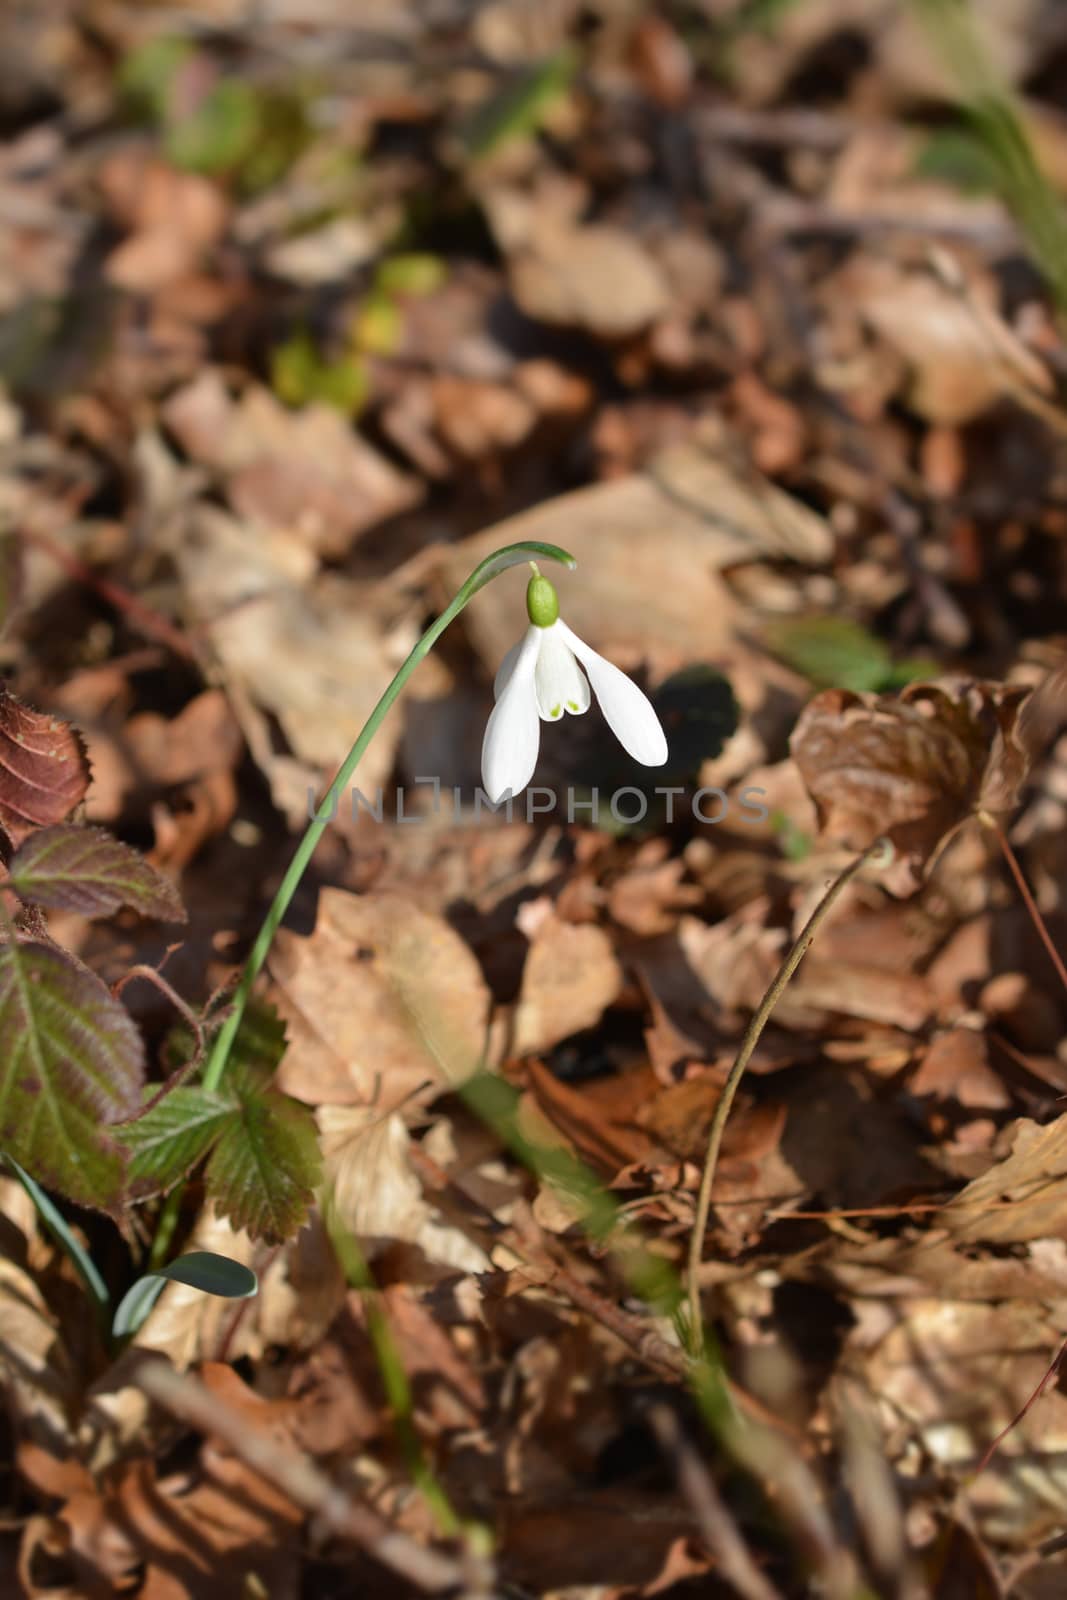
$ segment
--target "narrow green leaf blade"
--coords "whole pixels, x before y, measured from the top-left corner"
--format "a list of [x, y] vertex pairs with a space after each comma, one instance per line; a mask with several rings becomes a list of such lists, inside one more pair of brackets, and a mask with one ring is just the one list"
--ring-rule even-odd
[[158, 1270], [168, 1280], [182, 1283], [221, 1298], [244, 1299], [255, 1295], [258, 1288], [257, 1276], [251, 1269], [242, 1263], [214, 1251], [190, 1251]]
[[12, 885], [23, 900], [50, 909], [68, 910], [90, 917], [108, 916], [124, 905], [161, 921], [186, 921], [186, 914], [174, 886], [136, 851], [100, 829], [65, 823], [35, 831], [17, 850], [9, 867]]
[[137, 1280], [123, 1298], [116, 1310], [112, 1325], [112, 1335], [116, 1338], [124, 1338], [136, 1332], [145, 1320], [168, 1281], [179, 1282], [218, 1297], [233, 1299], [249, 1298], [258, 1292], [257, 1274], [243, 1264], [214, 1252], [190, 1252], [158, 1270]]
[[166, 1278], [157, 1274], [151, 1274], [138, 1279], [125, 1294], [116, 1309], [112, 1322], [111, 1332], [113, 1338], [120, 1339], [133, 1334], [142, 1326], [166, 1285]]
[[33, 940], [0, 944], [0, 1147], [36, 1176], [41, 1183], [86, 1206], [113, 1211], [123, 1191], [124, 1154], [105, 1125], [129, 1118], [139, 1107], [145, 1068], [143, 1042], [130, 1016], [95, 975], [68, 953]]
[[110, 1297], [105, 1283], [95, 1264], [49, 1196], [13, 1157], [8, 1155], [6, 1159], [17, 1179], [31, 1199], [44, 1224], [68, 1255], [82, 1279], [95, 1303], [103, 1310], [108, 1305]]

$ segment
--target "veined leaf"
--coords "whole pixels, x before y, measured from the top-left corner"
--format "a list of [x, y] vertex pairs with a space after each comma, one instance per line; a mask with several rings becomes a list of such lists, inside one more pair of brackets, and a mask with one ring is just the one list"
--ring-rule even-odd
[[[184, 1084], [166, 1094], [151, 1110], [116, 1131], [132, 1153], [129, 1173], [138, 1199], [173, 1188], [203, 1157], [208, 1156], [205, 1178], [209, 1197], [234, 1226], [277, 1243], [300, 1228], [321, 1175], [317, 1128], [309, 1108], [271, 1085], [274, 1073], [285, 1052], [285, 1026], [271, 1005], [256, 1001], [242, 1019], [224, 1079], [216, 1092]], [[177, 1043], [178, 1066], [189, 1059], [191, 1040]]]
[[167, 921], [186, 921], [185, 912], [175, 887], [138, 853], [100, 828], [60, 824], [35, 831], [17, 850], [9, 868], [11, 884], [23, 900], [51, 909], [69, 910], [91, 917], [109, 915], [125, 904], [145, 915]]
[[316, 1125], [309, 1107], [269, 1086], [267, 1074], [231, 1066], [223, 1089], [234, 1097], [234, 1109], [214, 1147], [205, 1174], [208, 1196], [233, 1226], [276, 1244], [295, 1233], [304, 1221], [322, 1170]]
[[118, 1203], [123, 1185], [123, 1153], [105, 1125], [132, 1116], [139, 1102], [144, 1073], [143, 1043], [132, 1019], [99, 979], [68, 953], [35, 941], [0, 944], [0, 1145], [43, 1184], [82, 1204], [109, 1211]]
[[115, 1312], [111, 1329], [113, 1337], [123, 1338], [136, 1332], [145, 1320], [168, 1281], [182, 1283], [218, 1297], [236, 1299], [248, 1298], [256, 1294], [258, 1287], [257, 1275], [245, 1265], [214, 1252], [194, 1251], [180, 1257], [166, 1266], [137, 1280], [126, 1293]]
[[30, 709], [0, 686], [0, 823], [16, 845], [36, 828], [62, 821], [83, 798], [89, 786], [89, 770], [82, 739], [68, 723]]
[[184, 1178], [211, 1147], [233, 1112], [233, 1100], [221, 1094], [211, 1094], [196, 1086], [179, 1086], [166, 1095], [142, 1117], [115, 1130], [116, 1136], [131, 1152], [128, 1179], [139, 1199], [168, 1191]]
[[250, 1003], [243, 1017], [229, 1057], [233, 1067], [242, 1067], [271, 1074], [283, 1059], [286, 1046], [286, 1026], [272, 1003], [257, 999]]

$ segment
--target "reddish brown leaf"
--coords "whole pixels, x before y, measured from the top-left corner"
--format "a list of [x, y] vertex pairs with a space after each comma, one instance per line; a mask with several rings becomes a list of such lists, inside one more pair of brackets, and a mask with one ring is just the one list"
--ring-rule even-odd
[[893, 887], [914, 889], [926, 865], [949, 833], [974, 811], [1010, 809], [1026, 776], [1030, 759], [1017, 731], [1020, 711], [1031, 691], [1024, 687], [960, 679], [910, 685], [898, 695], [860, 694], [838, 689], [826, 690], [808, 703], [794, 730], [790, 748], [817, 810], [824, 834], [860, 851], [882, 834], [890, 836], [901, 858]]
[[143, 1041], [130, 1017], [97, 976], [69, 953], [45, 943], [7, 940], [0, 948], [0, 1143], [41, 1182], [83, 1205], [109, 1209], [118, 1201], [123, 1175], [123, 1154], [109, 1135], [106, 1125], [132, 1116], [139, 1106], [145, 1066]]
[[6, 690], [0, 687], [0, 823], [16, 845], [36, 827], [62, 822], [84, 797], [91, 779], [83, 741], [73, 726], [27, 707]]
[[1031, 767], [1051, 744], [1055, 736], [1067, 722], [1067, 661], [1049, 673], [1025, 698], [1017, 717], [998, 728], [983, 784], [982, 807], [992, 813], [1008, 812], [1018, 804], [1020, 792]]

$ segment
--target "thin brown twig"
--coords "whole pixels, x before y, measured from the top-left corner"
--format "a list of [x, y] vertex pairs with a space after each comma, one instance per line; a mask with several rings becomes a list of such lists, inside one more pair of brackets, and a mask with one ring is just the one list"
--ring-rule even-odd
[[40, 528], [25, 527], [21, 530], [24, 536], [46, 551], [71, 579], [94, 592], [107, 603], [123, 614], [138, 631], [164, 645], [179, 657], [200, 666], [199, 656], [188, 638], [166, 617], [140, 599], [124, 586], [101, 576], [67, 549], [48, 532]]
[[1042, 1395], [1050, 1383], [1058, 1374], [1067, 1353], [1067, 1338], [1061, 1344], [1053, 1360], [1039, 1382], [1018, 1411], [1006, 1425], [995, 1437], [987, 1449], [976, 1469], [971, 1482], [983, 1473], [1007, 1435], [1015, 1429]]
[[158, 1359], [147, 1359], [138, 1366], [135, 1381], [150, 1399], [203, 1435], [219, 1438], [247, 1467], [280, 1490], [333, 1536], [353, 1541], [386, 1568], [428, 1593], [466, 1587], [489, 1592], [484, 1575], [466, 1570], [470, 1555], [461, 1561], [422, 1546], [406, 1535], [393, 1530], [383, 1519], [334, 1482], [308, 1457], [294, 1449], [282, 1450], [271, 1436], [250, 1427], [191, 1374], [178, 1372]]
[[782, 1600], [781, 1591], [761, 1572], [721, 1498], [707, 1467], [681, 1426], [674, 1410], [664, 1402], [648, 1407], [647, 1419], [664, 1455], [674, 1470], [680, 1491], [691, 1509], [709, 1553], [715, 1558], [719, 1572], [744, 1600]]
[[[198, 1052], [202, 1053], [205, 1045], [203, 1027], [197, 1014], [163, 976], [159, 970], [146, 963], [138, 963], [127, 971], [112, 987], [112, 993], [117, 999], [130, 981], [140, 977], [150, 983], [169, 1000], [193, 1032]], [[167, 953], [169, 955], [178, 946], [171, 946]]]
[[[648, 1322], [599, 1292], [557, 1258], [558, 1240], [550, 1247], [535, 1237], [532, 1215], [528, 1228], [501, 1224], [483, 1202], [472, 1195], [417, 1144], [410, 1145], [412, 1163], [437, 1193], [437, 1201], [445, 1215], [474, 1237], [488, 1255], [501, 1243], [550, 1290], [569, 1302], [612, 1335], [652, 1372], [687, 1384], [692, 1378], [692, 1362], [681, 1348], [660, 1335]], [[797, 1445], [805, 1445], [805, 1436], [731, 1379], [727, 1380], [729, 1392], [739, 1411], [755, 1421], [792, 1436]], [[462, 1209], [448, 1202], [446, 1194], [462, 1203]]]
[[1015, 881], [1035, 929], [1053, 965], [1063, 987], [1067, 992], [1067, 969], [1054, 944], [1013, 849], [1001, 825], [986, 813], [981, 813], [981, 821], [995, 836]]
[[825, 919], [844, 890], [868, 863], [880, 856], [887, 865], [893, 848], [887, 839], [879, 838], [845, 867], [831, 883], [783, 962], [749, 1024], [716, 1106], [709, 1133], [688, 1257], [689, 1337], [691, 1352], [696, 1359], [703, 1353], [704, 1337], [700, 1300], [699, 1275], [710, 1211], [712, 1189], [725, 1127], [731, 1107], [745, 1070], [774, 1007], [798, 967]]
[[552, 1288], [619, 1339], [621, 1343], [662, 1376], [684, 1381], [689, 1377], [689, 1361], [682, 1350], [661, 1337], [651, 1326], [591, 1287], [553, 1257], [547, 1248], [532, 1236], [532, 1227], [519, 1231], [515, 1226], [504, 1228], [485, 1204], [471, 1195], [417, 1144], [409, 1147], [413, 1166], [440, 1195], [450, 1191], [462, 1202], [463, 1212], [452, 1211], [460, 1226], [473, 1233], [488, 1255], [501, 1241]]

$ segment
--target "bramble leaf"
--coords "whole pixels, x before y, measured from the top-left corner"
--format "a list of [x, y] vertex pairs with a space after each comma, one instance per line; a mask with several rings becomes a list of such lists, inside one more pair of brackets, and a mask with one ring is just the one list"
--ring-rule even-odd
[[54, 717], [33, 711], [0, 686], [0, 824], [16, 846], [36, 828], [61, 822], [84, 797], [89, 785], [89, 767], [81, 737], [72, 726]]
[[116, 1135], [131, 1152], [128, 1177], [138, 1199], [167, 1192], [186, 1176], [212, 1146], [233, 1110], [232, 1100], [222, 1094], [210, 1094], [197, 1086], [179, 1086], [164, 1096], [140, 1118], [116, 1130]]
[[142, 1040], [130, 1016], [97, 977], [67, 952], [36, 941], [12, 941], [0, 946], [0, 1145], [42, 1184], [84, 1205], [110, 1211], [118, 1205], [123, 1186], [124, 1155], [106, 1125], [130, 1116], [139, 1104], [145, 1064]]
[[141, 914], [167, 921], [186, 921], [185, 912], [175, 887], [136, 851], [99, 828], [60, 824], [35, 831], [16, 851], [9, 868], [11, 884], [24, 901], [51, 909], [69, 910], [90, 917], [106, 916], [127, 905]]
[[277, 1244], [297, 1231], [303, 1223], [322, 1171], [316, 1124], [310, 1108], [269, 1085], [267, 1074], [230, 1065], [225, 1087], [234, 1097], [235, 1108], [215, 1146], [205, 1173], [208, 1197], [233, 1226]]
[[[257, 1000], [242, 1019], [225, 1076], [217, 1092], [182, 1084], [165, 1095], [146, 1113], [117, 1130], [117, 1135], [132, 1152], [129, 1173], [139, 1200], [174, 1187], [204, 1156], [210, 1157], [204, 1174], [209, 1198], [236, 1227], [277, 1243], [300, 1228], [321, 1173], [317, 1128], [309, 1108], [271, 1085], [274, 1073], [285, 1052], [285, 1026], [272, 1006]], [[179, 1071], [193, 1049], [192, 1039], [176, 1033], [171, 1040]]]

